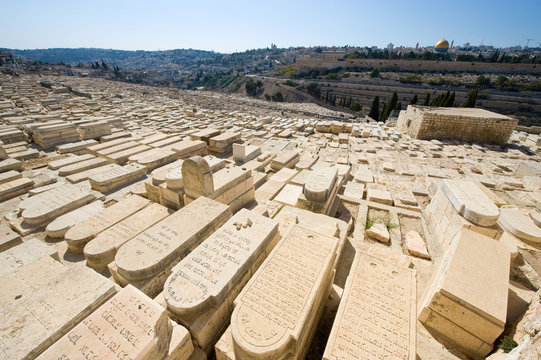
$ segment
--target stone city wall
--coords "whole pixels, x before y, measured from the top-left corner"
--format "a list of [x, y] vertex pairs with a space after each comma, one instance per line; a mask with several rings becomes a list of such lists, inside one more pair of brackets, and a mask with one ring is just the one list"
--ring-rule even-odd
[[313, 70], [327, 70], [339, 67], [346, 68], [378, 68], [384, 71], [410, 71], [414, 72], [421, 71], [471, 72], [496, 73], [541, 74], [541, 66], [534, 64], [483, 63], [479, 62], [428, 61], [414, 60], [394, 60], [372, 59], [344, 59], [343, 54], [337, 55], [333, 54], [314, 57], [309, 57], [297, 58], [293, 65], [298, 72], [307, 72]]

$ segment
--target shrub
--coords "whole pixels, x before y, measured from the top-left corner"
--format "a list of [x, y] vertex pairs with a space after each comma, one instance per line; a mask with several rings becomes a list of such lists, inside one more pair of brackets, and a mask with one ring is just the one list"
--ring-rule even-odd
[[501, 349], [506, 353], [513, 351], [511, 350], [518, 346], [518, 343], [508, 336], [503, 336], [505, 337], [501, 338], [498, 348]]

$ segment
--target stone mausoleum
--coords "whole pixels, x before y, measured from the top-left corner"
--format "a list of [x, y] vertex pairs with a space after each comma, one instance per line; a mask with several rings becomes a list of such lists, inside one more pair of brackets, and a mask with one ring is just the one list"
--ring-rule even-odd
[[466, 142], [496, 144], [502, 144], [507, 143], [519, 120], [482, 109], [474, 108], [460, 108], [430, 107], [409, 105], [405, 111], [401, 111], [397, 121], [396, 129], [417, 139], [422, 139], [429, 140], [433, 139], [446, 140], [458, 140]]

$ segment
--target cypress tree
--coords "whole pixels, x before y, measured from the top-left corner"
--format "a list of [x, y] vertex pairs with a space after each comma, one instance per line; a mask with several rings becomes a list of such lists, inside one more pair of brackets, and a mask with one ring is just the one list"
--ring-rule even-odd
[[454, 106], [455, 98], [455, 92], [452, 92], [446, 101], [445, 105], [444, 106], [448, 107], [452, 107]]
[[409, 104], [412, 105], [416, 105], [418, 100], [418, 96], [416, 95], [414, 95], [414, 96], [411, 100]]
[[468, 93], [467, 98], [463, 106], [463, 107], [470, 108], [474, 108], [476, 103], [477, 95], [477, 90], [475, 89], [473, 90], [472, 90]]
[[430, 102], [430, 95], [431, 94], [427, 93], [425, 99], [423, 103], [423, 106], [429, 106]]
[[377, 121], [379, 118], [379, 96], [375, 96], [370, 109], [369, 116], [370, 117], [373, 119]]

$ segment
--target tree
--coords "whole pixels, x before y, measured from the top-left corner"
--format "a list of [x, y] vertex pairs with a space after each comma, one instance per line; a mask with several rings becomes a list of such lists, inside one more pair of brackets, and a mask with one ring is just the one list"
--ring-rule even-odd
[[355, 101], [349, 106], [350, 110], [357, 112], [362, 110], [362, 105], [357, 101]]
[[402, 103], [400, 102], [399, 101], [395, 109], [396, 110], [401, 111], [402, 109]]
[[321, 94], [321, 90], [318, 84], [311, 82], [313, 83], [309, 83], [306, 85], [306, 89], [308, 93], [318, 98], [319, 98]]
[[369, 114], [369, 117], [375, 120], [378, 120], [379, 118], [379, 96], [375, 96], [375, 97], [372, 103]]
[[414, 95], [414, 96], [411, 100], [409, 104], [412, 105], [416, 105], [418, 100], [418, 96], [416, 95]]
[[477, 88], [491, 88], [492, 86], [491, 81], [489, 77], [483, 75], [479, 75], [476, 80], [476, 82], [475, 84]]
[[447, 107], [451, 107], [455, 106], [455, 92], [453, 91], [447, 99], [445, 104], [443, 105]]
[[257, 92], [257, 88], [256, 84], [253, 80], [252, 78], [248, 78], [246, 81], [245, 87], [247, 95], [251, 96], [255, 96]]
[[477, 95], [478, 93], [476, 89], [472, 90], [468, 93], [467, 98], [463, 106], [463, 107], [470, 108], [474, 108], [476, 103]]
[[380, 69], [378, 68], [372, 68], [372, 71], [370, 73], [370, 77], [374, 78], [378, 77], [380, 73]]
[[390, 101], [384, 109], [382, 115], [383, 121], [387, 120], [392, 110], [396, 109], [398, 101], [398, 99], [397, 92], [395, 91], [392, 96], [392, 97]]
[[423, 103], [423, 106], [429, 106], [430, 102], [430, 95], [431, 94], [427, 93], [425, 99]]

